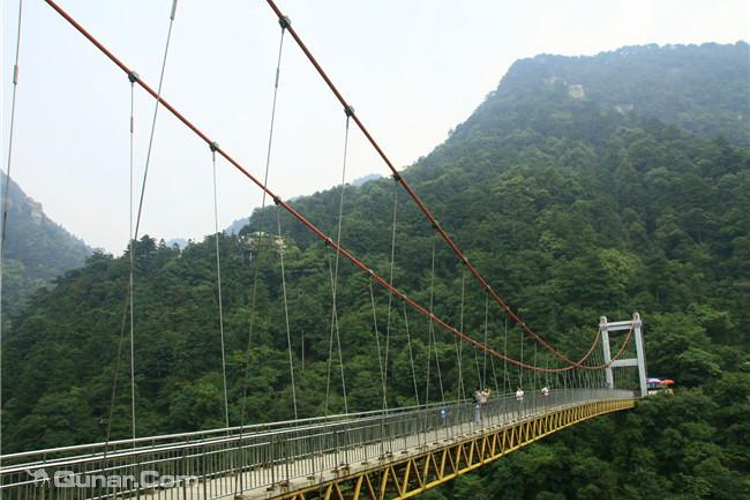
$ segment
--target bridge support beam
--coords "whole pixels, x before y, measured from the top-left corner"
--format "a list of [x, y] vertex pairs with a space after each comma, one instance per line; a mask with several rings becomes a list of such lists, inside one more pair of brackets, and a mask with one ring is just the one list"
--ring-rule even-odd
[[[615, 322], [609, 322], [605, 316], [600, 317], [600, 328], [602, 341], [604, 362], [609, 365], [605, 370], [605, 375], [607, 388], [614, 389], [614, 369], [620, 367], [637, 367], [638, 372], [640, 397], [645, 397], [647, 394], [647, 380], [645, 354], [645, 349], [642, 330], [642, 322], [639, 313], [634, 312], [632, 320]], [[611, 351], [609, 333], [614, 331], [631, 330], [635, 340], [636, 354], [635, 358], [611, 360]]]
[[249, 495], [240, 497], [249, 500], [403, 500], [414, 497], [428, 489], [441, 485], [463, 474], [470, 472], [551, 434], [585, 420], [607, 413], [634, 408], [634, 399], [621, 399], [587, 403], [580, 406], [570, 406], [522, 420], [509, 425], [490, 429], [483, 433], [473, 433], [461, 439], [444, 443], [412, 456], [388, 461], [374, 468], [352, 469], [350, 473], [322, 483], [279, 494], [260, 497]]

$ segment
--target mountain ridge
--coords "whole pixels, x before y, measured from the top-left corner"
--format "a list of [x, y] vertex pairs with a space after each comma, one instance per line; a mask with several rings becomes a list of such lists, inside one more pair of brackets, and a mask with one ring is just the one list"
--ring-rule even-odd
[[[77, 238], [47, 216], [41, 203], [26, 195], [19, 185], [11, 179], [8, 194], [8, 215], [4, 254], [4, 293], [3, 300], [4, 312], [12, 316], [21, 311], [28, 297], [41, 287], [51, 285], [56, 277], [71, 269], [82, 266], [92, 250], [81, 239]], [[6, 173], [1, 172], [0, 191], [5, 192]]]

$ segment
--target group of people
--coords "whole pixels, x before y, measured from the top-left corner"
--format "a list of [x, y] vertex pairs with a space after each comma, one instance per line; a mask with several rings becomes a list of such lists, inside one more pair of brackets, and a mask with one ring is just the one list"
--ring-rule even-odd
[[[515, 393], [517, 401], [522, 402], [525, 394], [525, 393], [521, 387], [519, 386], [517, 389], [516, 393]], [[550, 389], [546, 386], [541, 389], [541, 396], [544, 397], [548, 397], [550, 393]]]
[[[485, 412], [484, 410], [491, 395], [492, 391], [489, 389], [480, 389], [478, 386], [474, 393], [475, 413], [475, 423], [480, 424], [482, 417]], [[525, 392], [519, 385], [515, 393], [516, 399], [519, 403], [523, 402]], [[542, 397], [547, 397], [550, 395], [550, 391], [549, 387], [545, 386], [541, 389], [540, 393]]]

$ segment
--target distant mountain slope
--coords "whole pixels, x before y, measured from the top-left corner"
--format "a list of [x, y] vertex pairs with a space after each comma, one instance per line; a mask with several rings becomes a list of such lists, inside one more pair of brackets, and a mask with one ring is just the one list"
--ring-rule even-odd
[[[381, 179], [381, 175], [372, 173], [358, 178], [347, 183], [352, 187], [359, 188], [371, 182]], [[225, 230], [225, 232], [231, 235], [240, 233], [243, 228], [249, 223], [249, 218], [246, 217], [234, 220]], [[174, 242], [178, 244], [182, 249], [188, 241], [177, 238], [166, 242], [170, 244]], [[305, 196], [296, 196], [286, 200], [292, 202], [298, 200]]]
[[[85, 243], [48, 218], [44, 212], [42, 205], [26, 195], [11, 178], [9, 192], [9, 209], [5, 248], [3, 303], [5, 313], [12, 315], [18, 312], [30, 294], [70, 269], [82, 266], [91, 250]], [[4, 192], [6, 173], [2, 173], [0, 188]]]
[[[602, 112], [613, 111], [621, 115], [658, 119], [711, 138], [719, 134], [742, 146], [750, 146], [750, 47], [745, 41], [730, 45], [708, 43], [700, 45], [630, 46], [592, 56], [569, 57], [553, 55], [540, 55], [514, 63], [497, 88], [467, 121], [457, 128], [456, 132], [469, 133], [473, 127], [497, 126], [508, 119], [507, 113], [502, 113], [502, 104], [509, 99], [523, 100], [525, 105], [536, 104], [545, 96], [554, 95], [561, 99], [595, 103], [603, 106]], [[514, 119], [513, 128], [519, 128], [520, 123]], [[529, 119], [544, 109], [538, 109]]]
[[382, 176], [378, 174], [370, 174], [363, 176], [352, 181], [350, 184], [356, 187], [360, 187], [367, 183], [380, 179]]

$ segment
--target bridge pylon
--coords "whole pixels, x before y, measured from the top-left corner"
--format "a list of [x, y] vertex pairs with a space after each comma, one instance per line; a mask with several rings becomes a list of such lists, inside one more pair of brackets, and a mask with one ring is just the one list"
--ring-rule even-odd
[[[605, 369], [606, 384], [608, 388], [614, 389], [614, 382], [613, 369], [623, 367], [637, 367], [639, 380], [639, 389], [641, 398], [647, 396], [647, 382], [645, 352], [642, 330], [642, 321], [638, 312], [635, 312], [631, 320], [613, 322], [609, 322], [605, 316], [600, 317], [600, 328], [602, 339], [604, 362], [608, 365]], [[635, 339], [636, 353], [636, 358], [618, 359], [612, 362], [609, 334], [611, 332], [626, 330], [631, 330]]]

